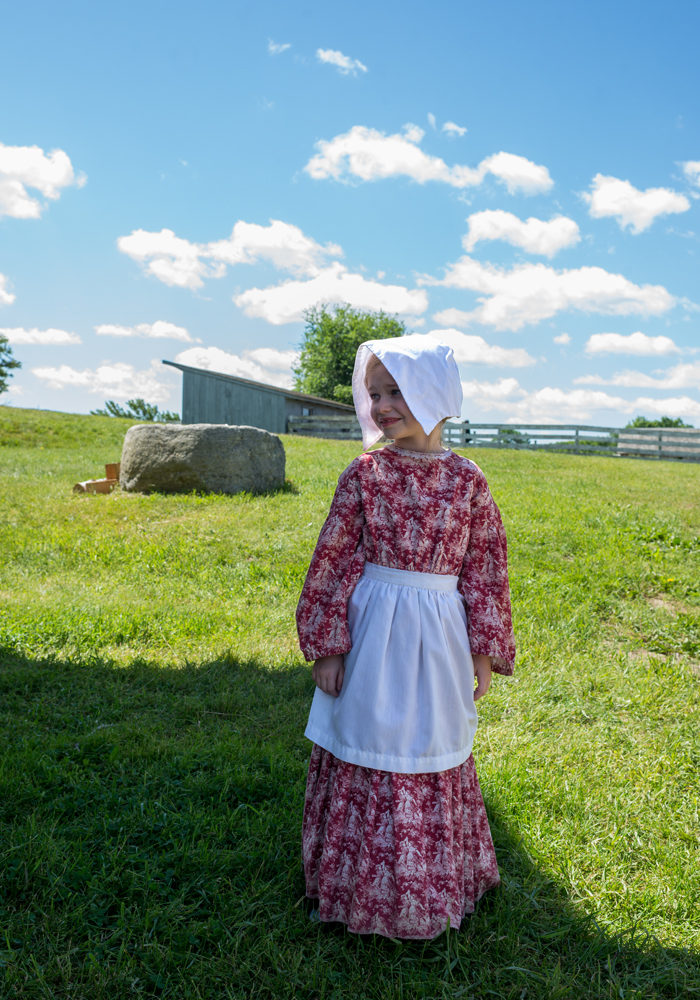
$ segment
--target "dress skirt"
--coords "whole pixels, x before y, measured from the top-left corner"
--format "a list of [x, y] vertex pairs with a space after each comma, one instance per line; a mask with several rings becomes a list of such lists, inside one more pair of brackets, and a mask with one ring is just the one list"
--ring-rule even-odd
[[343, 922], [350, 931], [408, 939], [431, 939], [450, 927], [456, 929], [483, 894], [500, 882], [491, 834], [472, 756], [459, 765], [441, 772], [407, 774], [377, 770], [339, 760], [332, 753], [316, 745], [312, 749], [306, 789], [302, 841], [307, 897], [318, 900], [320, 920]]

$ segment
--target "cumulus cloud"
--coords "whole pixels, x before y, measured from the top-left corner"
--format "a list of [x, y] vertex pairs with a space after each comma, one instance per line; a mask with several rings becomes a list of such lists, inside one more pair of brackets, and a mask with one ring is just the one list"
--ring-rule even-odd
[[627, 408], [627, 413], [647, 413], [660, 416], [665, 415], [675, 418], [680, 418], [687, 422], [700, 420], [700, 400], [686, 396], [678, 397], [662, 397], [658, 398], [644, 397], [637, 397]]
[[146, 273], [155, 277], [166, 285], [192, 289], [201, 288], [205, 277], [215, 278], [223, 276], [225, 269], [221, 264], [210, 266], [202, 259], [203, 250], [202, 246], [176, 236], [171, 229], [163, 229], [159, 232], [151, 232], [141, 229], [132, 231], [131, 235], [119, 237], [117, 243], [118, 249], [141, 265]]
[[562, 345], [567, 345], [571, 343], [571, 337], [568, 333], [564, 332], [553, 338], [554, 343]]
[[633, 233], [638, 234], [650, 227], [657, 217], [684, 212], [690, 208], [690, 202], [686, 197], [670, 189], [664, 188], [650, 188], [643, 191], [635, 188], [629, 181], [597, 173], [591, 184], [591, 193], [584, 193], [583, 197], [589, 206], [589, 214], [594, 218], [615, 217], [621, 229], [630, 228]]
[[426, 310], [428, 303], [426, 292], [419, 290], [411, 290], [399, 285], [383, 284], [349, 271], [337, 261], [307, 280], [293, 280], [264, 288], [252, 288], [234, 297], [235, 304], [251, 317], [262, 318], [275, 325], [301, 320], [306, 310], [322, 302], [329, 305], [347, 303], [357, 308], [379, 310], [406, 316], [418, 316]]
[[303, 168], [313, 179], [333, 179], [339, 181], [374, 181], [391, 177], [405, 176], [421, 184], [431, 181], [441, 182], [457, 188], [477, 186], [490, 174], [504, 184], [510, 193], [534, 194], [548, 191], [554, 184], [546, 168], [514, 154], [500, 152], [484, 159], [474, 168], [461, 165], [449, 166], [440, 158], [425, 153], [420, 147], [425, 132], [416, 125], [405, 125], [402, 133], [387, 135], [377, 130], [358, 125], [330, 140], [321, 140], [316, 145], [317, 152]]
[[523, 397], [525, 392], [515, 378], [501, 378], [494, 382], [471, 380], [462, 382], [465, 404], [468, 410], [470, 404], [477, 404], [486, 411], [502, 408], [505, 403], [509, 404]]
[[312, 275], [317, 273], [329, 257], [342, 256], [342, 249], [334, 244], [321, 245], [306, 235], [296, 226], [277, 220], [271, 220], [267, 226], [237, 221], [229, 238], [205, 243], [194, 243], [175, 235], [172, 230], [164, 229], [157, 233], [140, 229], [116, 240], [119, 250], [138, 262], [146, 272], [168, 285], [196, 289], [202, 287], [205, 278], [219, 278], [223, 276], [227, 266], [265, 262], [296, 275]]
[[163, 369], [159, 361], [154, 358], [149, 369], [137, 370], [130, 364], [105, 361], [96, 368], [79, 370], [66, 365], [54, 367], [47, 366], [33, 368], [32, 373], [38, 378], [46, 382], [50, 388], [61, 390], [69, 388], [83, 389], [92, 394], [116, 400], [127, 400], [134, 397], [140, 397], [157, 404], [168, 402], [170, 395], [171, 385], [163, 379]]
[[530, 393], [524, 390], [515, 378], [503, 378], [495, 382], [468, 381], [463, 383], [465, 399], [465, 412], [469, 415], [470, 407], [477, 407], [483, 411], [495, 414], [495, 421], [516, 424], [534, 423], [538, 424], [589, 423], [592, 419], [610, 421], [617, 427], [627, 416], [637, 413], [668, 415], [690, 421], [700, 417], [700, 402], [687, 396], [654, 398], [640, 397], [631, 400], [599, 390], [583, 389], [564, 389], [547, 385]]
[[0, 218], [4, 215], [19, 219], [39, 218], [46, 205], [36, 195], [30, 194], [29, 189], [36, 191], [46, 199], [55, 200], [59, 198], [63, 188], [74, 185], [83, 186], [86, 177], [76, 174], [67, 153], [59, 149], [46, 153], [39, 146], [6, 146], [0, 142]]
[[513, 214], [502, 210], [486, 210], [470, 215], [467, 220], [469, 230], [462, 242], [465, 250], [470, 251], [481, 241], [501, 240], [532, 253], [552, 257], [562, 249], [574, 245], [580, 241], [579, 227], [572, 219], [559, 215], [547, 222], [530, 216], [525, 222]]
[[271, 220], [267, 226], [239, 221], [234, 225], [231, 235], [228, 239], [207, 243], [203, 252], [205, 256], [227, 265], [250, 264], [265, 261], [277, 268], [299, 276], [312, 276], [319, 272], [329, 257], [340, 257], [344, 254], [338, 245], [330, 243], [322, 245], [306, 235], [298, 227], [279, 220]]
[[299, 352], [292, 350], [281, 350], [270, 348], [260, 348], [244, 351], [240, 354], [231, 353], [215, 347], [188, 349], [178, 354], [175, 359], [179, 363], [194, 367], [216, 372], [233, 375], [286, 388], [293, 387], [292, 367], [299, 361]]
[[29, 329], [21, 328], [0, 328], [0, 334], [6, 337], [10, 344], [17, 345], [34, 345], [59, 346], [81, 344], [81, 339], [77, 334], [59, 329], [51, 328], [41, 330], [36, 328]]
[[490, 344], [483, 338], [477, 335], [467, 335], [458, 330], [448, 328], [428, 331], [426, 335], [453, 348], [455, 359], [458, 363], [469, 364], [482, 364], [491, 366], [521, 368], [535, 364], [535, 358], [522, 348], [516, 348], [510, 349]]
[[286, 51], [291, 48], [291, 43], [277, 43], [270, 39], [268, 41], [268, 53], [272, 55], [278, 55]]
[[360, 60], [351, 58], [338, 50], [318, 48], [316, 52], [317, 59], [322, 63], [332, 65], [343, 75], [355, 75], [368, 72], [367, 68]]
[[194, 342], [187, 329], [165, 321], [160, 320], [151, 324], [147, 323], [138, 324], [134, 326], [127, 326], [111, 324], [101, 324], [94, 327], [96, 334], [101, 335], [124, 337], [143, 337], [157, 339], [171, 339], [189, 342]]
[[0, 305], [11, 305], [15, 300], [16, 296], [9, 291], [9, 279], [4, 275], [0, 273]]
[[638, 331], [629, 335], [623, 335], [615, 333], [602, 333], [592, 335], [588, 340], [585, 347], [586, 354], [594, 354], [620, 353], [641, 356], [658, 356], [679, 353], [679, 349], [672, 339], [666, 336], [650, 336]]
[[659, 369], [652, 375], [638, 371], [628, 370], [615, 373], [612, 377], [608, 378], [597, 375], [582, 376], [574, 379], [575, 384], [615, 386], [629, 388], [652, 388], [664, 390], [687, 389], [700, 389], [700, 362], [679, 364], [664, 371]]
[[451, 137], [465, 135], [468, 131], [466, 127], [461, 126], [451, 121], [446, 121], [442, 127], [442, 132]]
[[[450, 310], [452, 325], [459, 326], [477, 322], [500, 329], [518, 330], [524, 326], [549, 318], [564, 310], [572, 309], [585, 312], [624, 315], [635, 313], [658, 315], [670, 309], [676, 301], [662, 285], [636, 285], [621, 275], [609, 272], [597, 266], [558, 271], [544, 264], [523, 264], [508, 270], [479, 262], [468, 256], [464, 256], [447, 269], [445, 277], [441, 280], [425, 277], [420, 280], [422, 284], [464, 289], [479, 293], [479, 307], [469, 312]], [[438, 321], [444, 322], [444, 312]]]
[[681, 164], [685, 176], [690, 183], [700, 188], [700, 161], [687, 161]]

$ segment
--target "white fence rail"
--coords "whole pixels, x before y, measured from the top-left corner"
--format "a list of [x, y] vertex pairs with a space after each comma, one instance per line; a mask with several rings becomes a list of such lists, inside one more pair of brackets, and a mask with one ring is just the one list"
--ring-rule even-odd
[[[478, 448], [482, 447], [528, 449], [622, 457], [700, 461], [700, 429], [688, 428], [617, 428], [588, 425], [512, 424], [458, 422], [450, 421], [444, 426], [443, 441], [450, 446], [462, 448]], [[352, 440], [361, 438], [360, 426], [355, 417], [304, 416], [288, 418], [288, 433], [327, 438]]]

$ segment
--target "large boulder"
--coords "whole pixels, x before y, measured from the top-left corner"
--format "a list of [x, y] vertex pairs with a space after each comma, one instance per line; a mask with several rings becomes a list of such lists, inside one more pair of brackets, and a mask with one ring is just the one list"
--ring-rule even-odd
[[260, 492], [281, 487], [284, 483], [285, 469], [285, 452], [279, 437], [267, 431], [253, 427], [210, 424], [163, 424], [151, 423], [130, 427], [125, 437], [121, 458], [120, 485], [123, 490], [148, 493], [153, 491], [177, 493], [195, 491], [233, 494], [241, 491]]

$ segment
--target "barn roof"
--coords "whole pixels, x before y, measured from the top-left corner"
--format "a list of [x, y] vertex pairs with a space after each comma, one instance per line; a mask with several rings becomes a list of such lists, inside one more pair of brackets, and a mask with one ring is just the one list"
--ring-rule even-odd
[[221, 379], [257, 388], [278, 394], [287, 398], [292, 398], [336, 408], [340, 411], [354, 413], [354, 407], [331, 400], [265, 383], [263, 383], [233, 375], [185, 365], [180, 363], [163, 359], [162, 363], [185, 372], [189, 372], [199, 375]]

